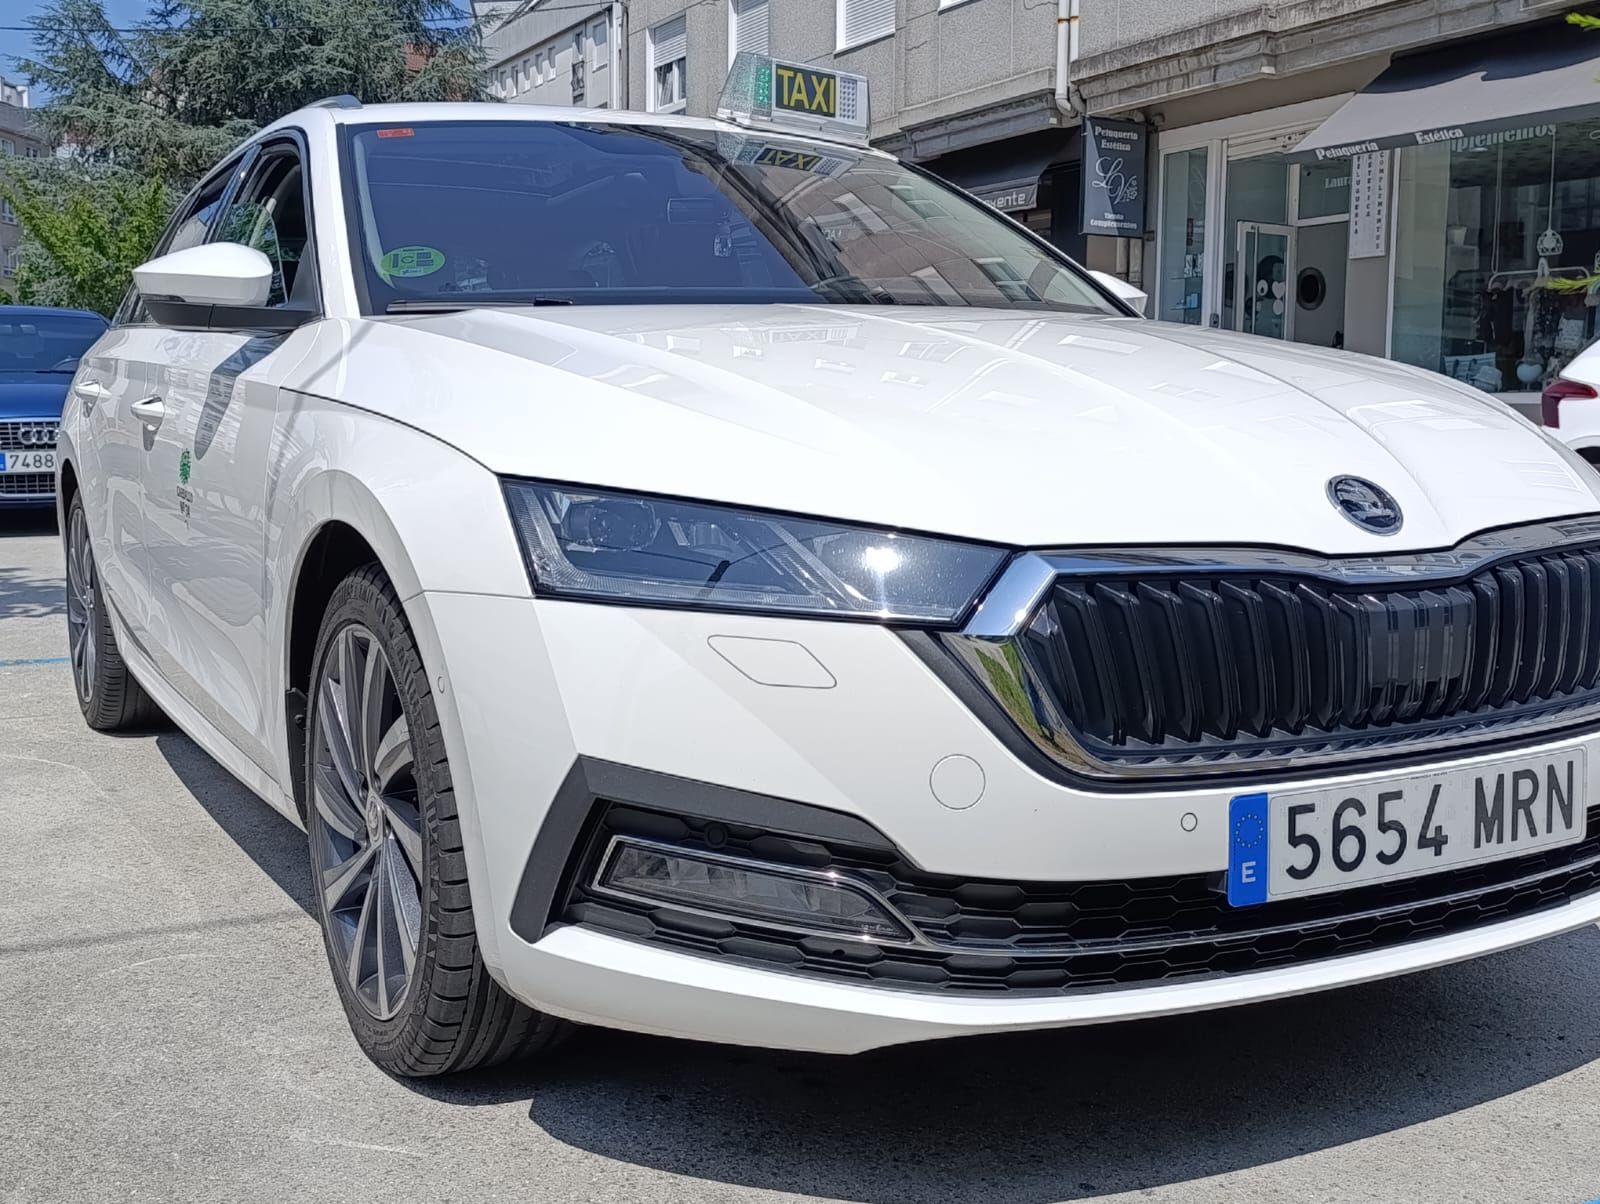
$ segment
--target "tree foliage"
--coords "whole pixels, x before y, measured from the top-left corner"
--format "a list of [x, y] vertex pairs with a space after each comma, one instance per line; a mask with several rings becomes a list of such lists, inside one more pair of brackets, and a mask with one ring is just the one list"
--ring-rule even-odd
[[30, 18], [34, 52], [18, 63], [23, 74], [50, 97], [38, 114], [39, 132], [68, 153], [25, 169], [9, 163], [0, 191], [12, 201], [24, 229], [24, 249], [16, 293], [39, 303], [79, 305], [109, 313], [126, 287], [129, 271], [149, 253], [176, 198], [245, 137], [287, 112], [323, 97], [351, 92], [365, 102], [482, 99], [482, 45], [459, 0], [153, 0], [148, 15], [131, 28], [118, 28], [107, 15], [103, 0], [52, 0]]
[[314, 99], [349, 92], [368, 102], [480, 98], [482, 54], [476, 31], [454, 0], [156, 0], [146, 18], [130, 29], [118, 29], [108, 17], [102, 0], [54, 0], [30, 19], [35, 52], [18, 64], [31, 83], [42, 86], [52, 99], [40, 113], [47, 131], [60, 141], [88, 149], [126, 168], [176, 184], [189, 184], [231, 146], [257, 128]]
[[7, 181], [0, 181], [0, 194], [10, 201], [27, 235], [14, 283], [17, 302], [94, 310], [110, 315], [127, 288], [131, 270], [146, 259], [167, 220], [175, 197], [160, 180], [139, 177], [124, 170], [90, 165], [71, 168], [46, 160], [12, 166]]

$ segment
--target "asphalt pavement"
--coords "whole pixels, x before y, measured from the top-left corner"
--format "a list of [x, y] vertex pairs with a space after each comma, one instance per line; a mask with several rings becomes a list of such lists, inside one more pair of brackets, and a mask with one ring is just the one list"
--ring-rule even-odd
[[899, 1204], [1126, 1199], [1238, 1204], [1254, 1201], [1586, 1201], [1600, 1195], [1600, 933], [1592, 929], [1488, 960], [1322, 996], [1182, 1019], [909, 1047], [846, 1059], [745, 1050], [587, 1030], [542, 1064], [453, 1080], [406, 1084], [383, 1075], [358, 1053], [336, 1001], [311, 915], [303, 834], [245, 792], [176, 731], [120, 738], [90, 734], [78, 717], [66, 664], [61, 552], [52, 526], [0, 516], [0, 1201], [732, 1201], [819, 1198]]

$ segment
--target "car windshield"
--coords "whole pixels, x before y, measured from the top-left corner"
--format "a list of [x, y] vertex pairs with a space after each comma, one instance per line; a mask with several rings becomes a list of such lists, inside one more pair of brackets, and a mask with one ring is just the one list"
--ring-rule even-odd
[[0, 310], [0, 372], [47, 373], [72, 374], [76, 369], [79, 356], [91, 346], [106, 329], [106, 322], [97, 316], [75, 313], [31, 313], [11, 316]]
[[359, 128], [350, 133], [351, 211], [371, 312], [489, 304], [776, 302], [988, 307], [1119, 313], [1080, 272], [991, 211], [892, 159], [840, 146], [778, 138], [748, 131], [573, 123], [478, 121]]

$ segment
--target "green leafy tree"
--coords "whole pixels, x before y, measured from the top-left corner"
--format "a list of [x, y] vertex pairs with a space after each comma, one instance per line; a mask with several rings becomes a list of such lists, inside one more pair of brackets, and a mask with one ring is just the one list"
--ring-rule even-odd
[[288, 111], [325, 96], [349, 92], [366, 101], [477, 99], [482, 97], [482, 51], [475, 27], [455, 0], [157, 0], [147, 17], [131, 29], [118, 29], [107, 16], [102, 0], [55, 0], [30, 19], [35, 52], [18, 64], [30, 83], [42, 86], [52, 99], [40, 112], [44, 128], [56, 139], [127, 168], [180, 186], [190, 183], [240, 139]]
[[16, 282], [17, 297], [41, 303], [79, 305], [109, 313], [127, 286], [130, 270], [148, 255], [176, 198], [242, 139], [286, 112], [323, 97], [350, 92], [366, 102], [482, 99], [482, 51], [476, 28], [458, 0], [155, 0], [148, 15], [131, 28], [119, 28], [109, 19], [102, 0], [52, 0], [30, 19], [34, 53], [18, 62], [22, 73], [51, 98], [37, 114], [41, 134], [63, 149], [61, 157], [25, 168], [8, 165], [0, 191], [13, 204], [24, 229], [23, 255]]
[[73, 169], [45, 161], [12, 167], [11, 179], [0, 183], [0, 194], [10, 201], [25, 231], [22, 257], [14, 281], [16, 302], [89, 309], [110, 315], [128, 286], [131, 270], [145, 260], [168, 219], [175, 196], [164, 183], [118, 169], [85, 164]]

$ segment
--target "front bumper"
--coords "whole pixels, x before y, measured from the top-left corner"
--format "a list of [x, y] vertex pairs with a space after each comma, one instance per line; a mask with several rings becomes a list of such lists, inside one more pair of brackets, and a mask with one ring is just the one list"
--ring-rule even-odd
[[1135, 989], [1093, 992], [1053, 998], [950, 998], [800, 978], [670, 952], [578, 927], [558, 928], [526, 951], [505, 981], [511, 991], [549, 1011], [584, 1022], [642, 1032], [735, 1044], [843, 1054], [934, 1038], [1034, 1030], [1180, 1014], [1292, 996], [1379, 979], [1475, 958], [1600, 922], [1600, 894], [1568, 906], [1465, 933], [1349, 957], [1239, 976]]
[[[1102, 794], [1040, 776], [1011, 753], [895, 634], [869, 625], [629, 609], [527, 599], [428, 593], [410, 601], [428, 664], [441, 666], [439, 699], [466, 836], [473, 893], [486, 960], [510, 991], [543, 1010], [603, 1025], [720, 1041], [842, 1053], [931, 1037], [1058, 1026], [1195, 1010], [1307, 992], [1478, 956], [1600, 920], [1600, 893], [1581, 893], [1524, 915], [1367, 951], [1245, 972], [1093, 989], [1030, 991], [907, 990], [883, 981], [835, 980], [657, 945], [564, 921], [557, 908], [592, 798], [564, 804], [579, 759], [640, 768], [692, 792], [695, 783], [818, 809], [887, 838], [905, 861], [928, 874], [1023, 884], [1216, 876], [1226, 869], [1226, 807], [1242, 783]], [[1352, 784], [1386, 776], [1373, 771], [1323, 778]], [[1252, 778], [1249, 790], [1271, 790], [1275, 783]], [[672, 797], [653, 803], [672, 813]]]

